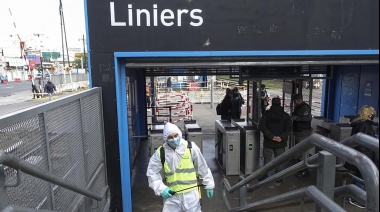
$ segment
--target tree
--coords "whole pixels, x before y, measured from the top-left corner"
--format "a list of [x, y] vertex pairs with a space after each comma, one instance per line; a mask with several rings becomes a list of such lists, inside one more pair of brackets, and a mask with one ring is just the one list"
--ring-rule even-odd
[[82, 68], [82, 58], [83, 60], [83, 67], [86, 71], [88, 67], [87, 57], [87, 53], [83, 58], [83, 53], [81, 56], [80, 54], [78, 58], [78, 56], [75, 56], [73, 64], [73, 68]]

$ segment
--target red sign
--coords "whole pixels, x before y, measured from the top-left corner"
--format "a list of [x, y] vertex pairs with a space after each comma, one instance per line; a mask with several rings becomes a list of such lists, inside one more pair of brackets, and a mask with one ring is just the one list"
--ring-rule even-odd
[[34, 60], [29, 60], [29, 65], [30, 69], [35, 69], [36, 68], [36, 64]]

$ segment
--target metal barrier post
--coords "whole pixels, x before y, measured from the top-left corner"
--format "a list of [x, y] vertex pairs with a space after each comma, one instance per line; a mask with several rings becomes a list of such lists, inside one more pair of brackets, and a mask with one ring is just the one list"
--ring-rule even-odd
[[0, 165], [0, 210], [2, 210], [8, 206], [7, 194], [6, 192], [5, 185], [5, 181], [4, 166], [2, 165]]
[[[239, 190], [239, 206], [243, 206], [247, 205], [246, 198], [246, 188], [247, 186], [246, 185], [242, 186]], [[240, 181], [244, 179], [241, 175], [239, 178], [239, 182]]]
[[169, 108], [169, 122], [172, 123], [173, 123], [172, 120], [172, 109], [170, 105]]
[[214, 102], [214, 80], [215, 79], [211, 78], [211, 96], [210, 94], [211, 102], [210, 100], [211, 103], [210, 108], [213, 108]]
[[[329, 198], [333, 200], [334, 200], [335, 175], [336, 156], [335, 156], [330, 153], [326, 151], [322, 151], [318, 153], [318, 163], [319, 165], [317, 169], [317, 181], [316, 185], [318, 189], [322, 192]], [[328, 210], [321, 208], [317, 203], [316, 206], [315, 210], [324, 212]]]

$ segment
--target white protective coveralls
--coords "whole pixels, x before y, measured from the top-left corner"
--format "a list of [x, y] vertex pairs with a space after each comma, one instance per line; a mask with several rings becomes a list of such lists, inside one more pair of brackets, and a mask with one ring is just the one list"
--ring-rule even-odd
[[[170, 123], [166, 123], [163, 132], [163, 138], [164, 142], [163, 147], [165, 151], [165, 161], [168, 165], [171, 171], [175, 171], [179, 164], [185, 151], [188, 146], [188, 142], [182, 138], [182, 133], [176, 125]], [[181, 211], [196, 212], [200, 212], [201, 210], [199, 199], [198, 189], [186, 193], [176, 194], [168, 199], [164, 200], [163, 212], [176, 212]], [[191, 155], [197, 175], [202, 181], [202, 185], [205, 185], [205, 189], [214, 189], [215, 186], [212, 174], [198, 146], [192, 141]], [[148, 164], [147, 175], [150, 189], [151, 187], [157, 196], [161, 196], [161, 193], [168, 187], [163, 182], [160, 172], [163, 168], [158, 151], [156, 151], [152, 156]], [[166, 143], [168, 135], [173, 133], [178, 133], [181, 139], [179, 146], [175, 149], [172, 148]]]

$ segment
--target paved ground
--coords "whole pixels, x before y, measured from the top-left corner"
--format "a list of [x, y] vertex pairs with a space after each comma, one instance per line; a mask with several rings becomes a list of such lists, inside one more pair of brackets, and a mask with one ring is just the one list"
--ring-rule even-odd
[[[43, 103], [48, 102], [49, 102], [49, 98], [45, 95], [44, 97], [38, 98], [33, 99], [33, 96], [31, 90], [28, 90], [24, 91], [20, 91], [11, 93], [6, 95], [0, 96], [0, 117], [6, 115], [10, 114], [18, 110], [26, 108]], [[71, 95], [82, 90], [78, 90], [74, 92], [66, 92], [58, 94], [54, 94], [53, 96], [53, 100], [58, 99], [65, 96]]]
[[[228, 211], [222, 198], [221, 181], [225, 176], [229, 181], [231, 186], [235, 185], [238, 181], [239, 176], [226, 176], [225, 175], [219, 164], [215, 159], [215, 137], [213, 134], [215, 131], [215, 121], [221, 117], [216, 115], [215, 107], [211, 108], [209, 104], [194, 104], [194, 114], [193, 119], [195, 119], [205, 135], [203, 137], [203, 144], [204, 156], [213, 174], [216, 186], [213, 200], [209, 200], [203, 197], [202, 204], [202, 211], [211, 212]], [[146, 175], [146, 170], [149, 160], [148, 149], [150, 145], [148, 141], [143, 141], [140, 146], [135, 165], [133, 169], [131, 178], [133, 187], [132, 192], [133, 211], [147, 211], [158, 212], [162, 210], [162, 198], [154, 195], [153, 191], [149, 188]], [[311, 176], [307, 178], [297, 178], [293, 175], [285, 178], [284, 182], [281, 186], [277, 186], [273, 183], [267, 184], [254, 192], [248, 194], [249, 198], [246, 202], [250, 203], [304, 187], [316, 184], [316, 170], [311, 170]], [[290, 207], [282, 207], [266, 211], [272, 212], [283, 211], [287, 212], [300, 211], [314, 211], [316, 206], [312, 203], [301, 205], [301, 200], [298, 205]], [[238, 200], [232, 198], [237, 197], [236, 191], [233, 195], [231, 194], [228, 195], [231, 206], [238, 206]], [[364, 211], [353, 207], [347, 203], [346, 210], [351, 211]], [[182, 129], [184, 125], [182, 121], [176, 124]], [[250, 183], [251, 185], [259, 181], [255, 180]], [[340, 184], [340, 180], [336, 179], [336, 184]], [[205, 197], [204, 190], [202, 196]], [[261, 164], [263, 162], [261, 157]], [[290, 163], [285, 165], [287, 167]]]

